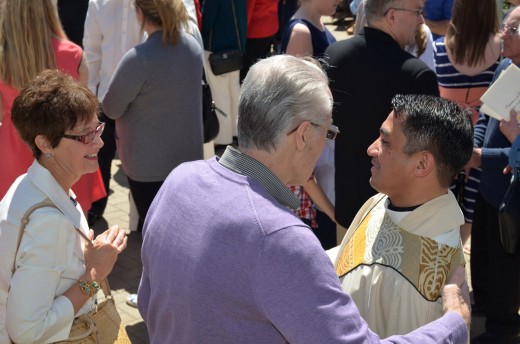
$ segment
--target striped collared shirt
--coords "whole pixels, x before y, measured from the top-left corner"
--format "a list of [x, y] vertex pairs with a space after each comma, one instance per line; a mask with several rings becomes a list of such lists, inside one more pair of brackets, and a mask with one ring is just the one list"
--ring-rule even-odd
[[293, 194], [288, 187], [283, 184], [275, 175], [275, 174], [264, 165], [257, 160], [239, 151], [231, 146], [228, 146], [219, 161], [221, 165], [236, 173], [252, 178], [259, 182], [269, 193], [273, 197], [281, 204], [294, 210], [300, 206], [298, 199]]

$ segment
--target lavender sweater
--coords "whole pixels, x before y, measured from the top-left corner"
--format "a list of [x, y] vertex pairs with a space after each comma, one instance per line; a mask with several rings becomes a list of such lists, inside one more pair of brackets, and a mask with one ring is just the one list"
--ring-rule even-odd
[[[349, 296], [343, 293], [332, 264], [311, 230], [272, 197], [261, 184], [251, 177], [240, 175], [226, 168], [214, 159], [182, 164], [171, 173], [153, 202], [146, 220], [142, 250], [143, 273], [139, 290], [139, 310], [148, 327], [151, 343], [380, 343], [379, 337], [370, 331]], [[390, 337], [386, 343], [466, 343], [467, 332], [461, 317], [455, 313], [449, 313], [438, 320], [405, 337]]]

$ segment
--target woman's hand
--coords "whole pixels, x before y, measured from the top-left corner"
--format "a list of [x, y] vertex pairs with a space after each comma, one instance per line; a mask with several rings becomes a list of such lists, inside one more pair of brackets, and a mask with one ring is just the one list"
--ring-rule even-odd
[[469, 175], [471, 168], [477, 168], [481, 166], [482, 160], [482, 152], [481, 148], [473, 148], [473, 152], [471, 158], [463, 168], [465, 175], [465, 181], [467, 181], [469, 177]]
[[520, 116], [515, 110], [511, 110], [510, 115], [510, 119], [509, 121], [501, 120], [499, 126], [500, 130], [507, 139], [512, 143], [520, 133], [520, 121], [517, 116]]
[[[510, 121], [501, 120], [499, 126], [500, 130], [505, 137], [512, 143], [514, 142], [516, 138], [520, 135], [520, 113], [517, 113], [513, 108], [510, 112]], [[506, 166], [503, 171], [504, 174], [509, 174], [512, 170], [512, 166]]]
[[[86, 245], [84, 253], [86, 264], [86, 274], [90, 275], [92, 281], [97, 281], [99, 282], [106, 278], [111, 271], [117, 259], [118, 254], [122, 252], [127, 247], [127, 239], [125, 231], [116, 225], [112, 226], [103, 233], [97, 236], [93, 242], [93, 245]], [[89, 236], [92, 238], [94, 236], [92, 229]]]

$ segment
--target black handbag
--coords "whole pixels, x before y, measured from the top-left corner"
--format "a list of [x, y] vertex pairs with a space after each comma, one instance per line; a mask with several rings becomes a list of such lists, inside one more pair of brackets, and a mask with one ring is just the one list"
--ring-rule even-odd
[[210, 142], [212, 140], [218, 135], [220, 128], [218, 119], [216, 113], [216, 107], [214, 101], [213, 101], [210, 87], [207, 83], [203, 71], [202, 90], [203, 112], [203, 125], [204, 143]]
[[212, 53], [209, 57], [209, 61], [212, 71], [214, 75], [219, 75], [242, 69], [243, 67], [243, 58], [242, 53], [238, 50], [233, 49], [231, 50], [225, 50]]
[[511, 182], [498, 211], [499, 225], [500, 239], [505, 252], [509, 254], [514, 255], [518, 253], [520, 246], [520, 139], [517, 139], [510, 152], [509, 161], [509, 165], [513, 167], [513, 175]]
[[[236, 17], [234, 0], [231, 0], [232, 4], [233, 15], [236, 35], [239, 49], [230, 49], [218, 51], [211, 53], [209, 57], [209, 61], [211, 69], [214, 75], [219, 75], [242, 69], [244, 65], [240, 37], [238, 30], [237, 18]], [[209, 47], [212, 52], [212, 31], [210, 31], [209, 43]]]

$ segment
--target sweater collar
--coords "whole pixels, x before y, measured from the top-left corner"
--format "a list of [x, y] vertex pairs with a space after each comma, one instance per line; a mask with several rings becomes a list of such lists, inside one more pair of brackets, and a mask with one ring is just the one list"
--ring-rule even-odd
[[275, 175], [275, 174], [264, 165], [257, 160], [245, 154], [230, 146], [228, 146], [222, 156], [218, 161], [221, 165], [234, 172], [254, 179], [260, 183], [269, 193], [273, 197], [281, 204], [294, 210], [300, 207], [298, 199], [293, 194], [288, 187], [283, 184]]

